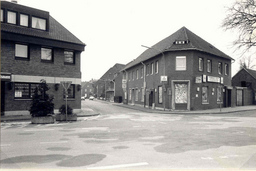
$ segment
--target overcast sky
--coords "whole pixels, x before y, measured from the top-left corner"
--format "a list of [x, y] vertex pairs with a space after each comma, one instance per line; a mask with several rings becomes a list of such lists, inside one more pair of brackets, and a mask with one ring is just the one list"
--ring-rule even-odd
[[[111, 67], [117, 63], [126, 64], [140, 55], [145, 50], [141, 45], [151, 46], [165, 38], [184, 26], [228, 55], [235, 59], [239, 58], [240, 54], [234, 51], [232, 44], [237, 36], [236, 32], [226, 31], [220, 26], [226, 15], [226, 7], [230, 6], [236, 0], [71, 0], [18, 0], [19, 4], [32, 7], [50, 12], [50, 15], [54, 18], [70, 31], [83, 42], [86, 44], [85, 50], [81, 56], [81, 61], [82, 81], [88, 81], [91, 79], [98, 79]], [[232, 76], [238, 71], [238, 59], [232, 66]]]

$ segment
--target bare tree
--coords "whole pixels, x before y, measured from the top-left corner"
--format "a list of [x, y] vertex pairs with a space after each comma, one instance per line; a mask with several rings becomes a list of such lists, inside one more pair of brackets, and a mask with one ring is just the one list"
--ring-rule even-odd
[[238, 48], [245, 47], [248, 51], [251, 47], [256, 46], [256, 4], [255, 0], [237, 0], [232, 6], [228, 8], [227, 13], [228, 13], [226, 17], [223, 22], [222, 27], [226, 29], [227, 30], [235, 30], [233, 29], [239, 30], [239, 35], [238, 40], [234, 41], [234, 45], [238, 46]]
[[256, 67], [256, 65], [254, 63], [254, 58], [253, 60], [252, 56], [248, 56], [250, 57], [242, 57], [244, 58], [240, 59], [239, 63], [240, 65], [240, 69], [244, 68], [247, 69], [252, 69]]

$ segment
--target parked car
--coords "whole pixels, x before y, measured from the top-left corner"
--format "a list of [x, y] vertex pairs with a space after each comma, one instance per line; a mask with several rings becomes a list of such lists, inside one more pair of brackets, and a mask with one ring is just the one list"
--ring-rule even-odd
[[94, 100], [94, 98], [95, 97], [91, 96], [90, 95], [89, 100]]
[[83, 96], [82, 95], [81, 100], [85, 100], [85, 97]]

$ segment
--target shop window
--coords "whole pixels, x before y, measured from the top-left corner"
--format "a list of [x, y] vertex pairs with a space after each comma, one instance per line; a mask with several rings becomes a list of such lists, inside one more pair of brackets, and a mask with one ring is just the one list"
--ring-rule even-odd
[[51, 61], [49, 62], [53, 61], [52, 53], [53, 55], [52, 50], [53, 49], [45, 48], [41, 48], [41, 60], [44, 61]]
[[24, 14], [20, 14], [20, 25], [23, 26], [28, 27], [28, 24], [29, 16]]
[[222, 72], [222, 63], [220, 61], [218, 64], [218, 74], [220, 74], [221, 76]]
[[163, 91], [162, 86], [159, 86], [158, 89], [158, 103], [161, 104], [163, 103]]
[[156, 73], [160, 72], [157, 70], [159, 70], [158, 66], [159, 68], [159, 62], [157, 60], [155, 63], [155, 73]]
[[31, 99], [33, 97], [35, 89], [38, 84], [28, 83], [15, 83], [15, 87], [14, 88], [15, 92], [14, 97], [16, 99]]
[[64, 63], [67, 64], [74, 64], [75, 62], [74, 56], [74, 52], [70, 51], [64, 51]]
[[7, 14], [7, 23], [14, 24], [16, 24], [17, 20], [16, 17], [17, 19], [16, 15], [17, 17], [17, 13], [15, 12], [8, 11]]
[[178, 71], [182, 71], [186, 70], [186, 56], [177, 56], [176, 59], [176, 70]]
[[202, 87], [202, 104], [208, 104], [209, 102], [208, 91], [208, 87]]
[[207, 60], [207, 72], [211, 73], [212, 71], [212, 61], [211, 60]]
[[203, 66], [204, 68], [203, 63], [204, 65], [203, 60], [202, 58], [199, 58], [199, 71], [203, 71]]
[[46, 20], [44, 19], [39, 18], [35, 17], [32, 17], [32, 28], [34, 28], [42, 30], [46, 30]]
[[219, 87], [217, 87], [217, 93], [216, 91], [217, 95], [217, 103], [222, 103], [222, 89], [219, 85]]
[[[67, 96], [68, 94], [67, 98], [75, 98], [75, 85], [73, 84], [71, 84], [67, 90]], [[65, 89], [62, 90], [64, 91], [63, 94], [64, 96], [63, 97], [65, 98]]]
[[29, 58], [28, 53], [28, 46], [27, 45], [15, 44], [15, 57], [27, 59]]

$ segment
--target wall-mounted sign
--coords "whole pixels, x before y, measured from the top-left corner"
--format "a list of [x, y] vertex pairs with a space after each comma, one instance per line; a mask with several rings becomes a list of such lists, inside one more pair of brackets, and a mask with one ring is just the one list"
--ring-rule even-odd
[[1, 81], [11, 81], [11, 74], [7, 73], [1, 73]]
[[203, 75], [203, 82], [207, 82], [206, 81], [207, 76], [205, 75]]
[[198, 76], [197, 78], [196, 76], [195, 83], [202, 83], [202, 76]]
[[221, 84], [223, 84], [224, 80], [222, 76], [221, 79]]
[[208, 76], [207, 77], [207, 81], [209, 82], [220, 83], [220, 77]]
[[168, 78], [167, 76], [161, 76], [161, 82], [167, 82]]
[[125, 84], [127, 83], [127, 80], [126, 79], [122, 79], [122, 83]]

